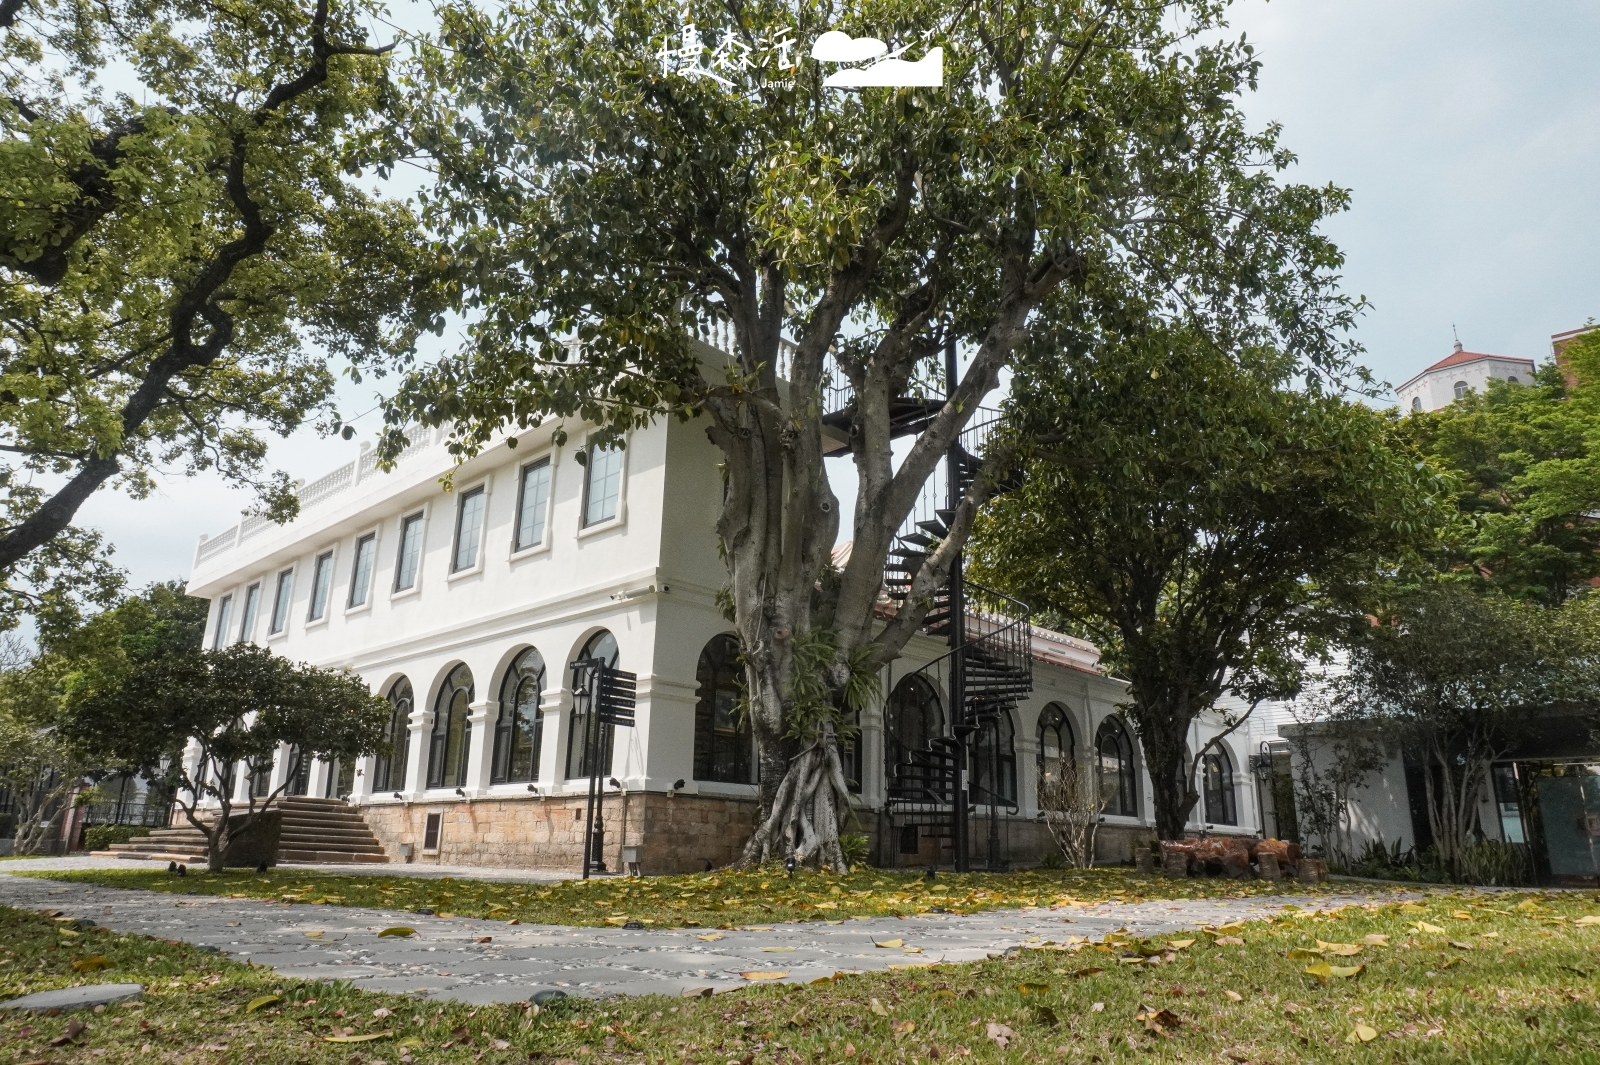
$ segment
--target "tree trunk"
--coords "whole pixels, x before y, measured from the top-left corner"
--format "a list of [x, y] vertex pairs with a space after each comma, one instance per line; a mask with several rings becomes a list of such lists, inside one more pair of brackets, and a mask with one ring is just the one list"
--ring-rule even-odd
[[849, 810], [849, 795], [840, 760], [838, 741], [831, 724], [825, 724], [821, 736], [790, 759], [776, 788], [773, 805], [747, 845], [737, 865], [746, 867], [768, 861], [784, 861], [793, 856], [798, 865], [825, 865], [837, 872], [849, 872], [838, 833]]
[[[1183, 742], [1172, 743], [1170, 737], [1156, 731], [1140, 728], [1139, 735], [1151, 783], [1152, 800], [1157, 836], [1164, 840], [1179, 840], [1184, 838], [1187, 820], [1198, 799], [1198, 795], [1190, 785]], [[1188, 731], [1186, 721], [1179, 736]]]

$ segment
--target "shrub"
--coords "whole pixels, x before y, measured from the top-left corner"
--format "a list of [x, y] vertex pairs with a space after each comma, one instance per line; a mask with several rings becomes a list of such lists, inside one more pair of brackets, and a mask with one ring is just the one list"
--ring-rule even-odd
[[148, 836], [151, 829], [126, 825], [96, 825], [86, 827], [82, 834], [82, 845], [85, 850], [104, 850], [114, 843], [125, 843], [136, 837]]
[[869, 848], [868, 836], [857, 833], [853, 834], [848, 833], [840, 835], [840, 843], [846, 860], [852, 869], [868, 864]]

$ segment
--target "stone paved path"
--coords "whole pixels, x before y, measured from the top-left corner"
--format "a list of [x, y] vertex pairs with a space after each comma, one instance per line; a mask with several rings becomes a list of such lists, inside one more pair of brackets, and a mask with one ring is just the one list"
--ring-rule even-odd
[[[972, 961], [1016, 946], [1125, 929], [1140, 936], [1263, 916], [1289, 903], [1309, 908], [1396, 898], [1395, 894], [1147, 902], [1055, 910], [1041, 909], [784, 924], [716, 933], [709, 929], [634, 930], [510, 924], [496, 920], [430, 917], [399, 910], [299, 905], [99, 887], [0, 874], [0, 905], [55, 910], [124, 932], [194, 943], [301, 978], [350, 980], [363, 989], [424, 994], [468, 1002], [520, 1001], [547, 987], [585, 996], [679, 994], [698, 988], [725, 990], [746, 984], [742, 971], [784, 971], [786, 982], [804, 982], [843, 971], [881, 970], [893, 965]], [[402, 925], [417, 930], [410, 938], [378, 937], [379, 930]], [[900, 946], [876, 946], [898, 938]]]

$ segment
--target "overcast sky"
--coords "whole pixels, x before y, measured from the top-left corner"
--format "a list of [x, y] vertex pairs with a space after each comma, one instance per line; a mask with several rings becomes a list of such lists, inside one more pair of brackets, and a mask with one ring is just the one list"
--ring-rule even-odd
[[[1600, 165], [1600, 68], [1592, 54], [1600, 33], [1600, 5], [1590, 0], [1403, 0], [1239, 0], [1232, 23], [1255, 42], [1265, 63], [1259, 92], [1244, 103], [1254, 123], [1281, 122], [1285, 141], [1301, 158], [1294, 179], [1352, 188], [1354, 207], [1328, 228], [1347, 255], [1346, 288], [1373, 303], [1357, 332], [1377, 377], [1396, 384], [1450, 352], [1453, 324], [1467, 349], [1543, 359], [1551, 335], [1600, 316], [1600, 197], [1595, 194]], [[132, 502], [104, 490], [81, 509], [79, 522], [106, 530], [134, 584], [188, 575], [197, 536], [226, 530], [249, 499], [211, 477], [167, 479], [156, 498]], [[294, 476], [311, 479], [354, 456], [356, 443], [320, 440], [308, 432], [274, 445], [274, 460]], [[347, 414], [372, 407], [371, 386], [344, 389]], [[371, 430], [376, 414], [357, 424]]]

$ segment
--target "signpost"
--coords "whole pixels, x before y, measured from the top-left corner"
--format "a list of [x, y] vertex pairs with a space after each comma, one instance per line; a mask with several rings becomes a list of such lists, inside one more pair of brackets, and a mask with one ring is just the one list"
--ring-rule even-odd
[[604, 857], [604, 830], [602, 806], [604, 780], [609, 773], [610, 742], [616, 726], [631, 727], [635, 724], [637, 674], [619, 670], [594, 657], [573, 662], [573, 685], [575, 709], [581, 706], [585, 732], [583, 736], [586, 766], [589, 779], [582, 878], [587, 880], [592, 872], [607, 873]]

